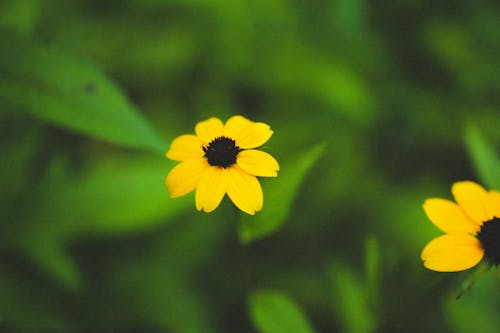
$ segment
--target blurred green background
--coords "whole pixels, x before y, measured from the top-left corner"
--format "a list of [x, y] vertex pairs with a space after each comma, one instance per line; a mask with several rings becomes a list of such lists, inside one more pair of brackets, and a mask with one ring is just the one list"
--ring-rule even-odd
[[[237, 0], [132, 0], [126, 1], [0, 0], [0, 177], [1, 215], [0, 252], [0, 332], [426, 332], [499, 332], [500, 285], [496, 268], [483, 275], [462, 298], [455, 300], [470, 273], [435, 273], [422, 268], [419, 251], [439, 233], [420, 207], [427, 197], [449, 197], [452, 182], [470, 178], [489, 188], [500, 189], [500, 27], [500, 5], [494, 1], [386, 1], [340, 0], [333, 1]], [[176, 164], [163, 157], [173, 137], [193, 131], [195, 123], [215, 115], [224, 120], [237, 113], [270, 124], [275, 133], [262, 149], [276, 157], [282, 167], [278, 178], [261, 180], [264, 190], [264, 209], [252, 218], [236, 211], [227, 199], [213, 214], [196, 212], [193, 195], [170, 200], [164, 184], [165, 175]]]

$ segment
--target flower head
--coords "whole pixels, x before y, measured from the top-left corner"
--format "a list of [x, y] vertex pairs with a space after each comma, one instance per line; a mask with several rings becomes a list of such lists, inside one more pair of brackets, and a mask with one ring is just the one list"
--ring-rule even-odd
[[195, 129], [195, 135], [185, 134], [174, 139], [166, 156], [170, 159], [181, 162], [170, 171], [166, 178], [166, 186], [172, 198], [183, 196], [196, 189], [195, 200], [197, 209], [210, 212], [216, 209], [226, 193], [235, 205], [241, 210], [252, 215], [261, 210], [263, 205], [263, 194], [259, 181], [255, 176], [276, 177], [279, 169], [279, 164], [270, 154], [254, 149], [264, 144], [271, 136], [273, 132], [268, 125], [260, 122], [253, 122], [241, 116], [232, 116], [224, 125], [220, 119], [214, 117], [196, 124]]
[[484, 258], [491, 264], [500, 265], [500, 193], [494, 190], [486, 191], [482, 186], [470, 181], [462, 181], [454, 183], [451, 190], [456, 202], [437, 198], [427, 199], [423, 206], [425, 212], [433, 224], [445, 233], [429, 242], [422, 251], [421, 257], [424, 262], [424, 266], [432, 270], [443, 272], [451, 272], [465, 270], [477, 265]]

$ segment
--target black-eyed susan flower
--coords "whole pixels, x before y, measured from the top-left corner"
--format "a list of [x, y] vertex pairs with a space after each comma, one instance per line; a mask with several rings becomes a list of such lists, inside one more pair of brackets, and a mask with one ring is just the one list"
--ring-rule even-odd
[[451, 272], [464, 270], [474, 267], [484, 258], [491, 264], [500, 265], [500, 193], [494, 190], [486, 191], [482, 186], [470, 181], [462, 181], [454, 183], [451, 190], [456, 202], [444, 199], [434, 198], [426, 200], [423, 207], [427, 215], [433, 224], [445, 233], [429, 242], [422, 251], [421, 257], [424, 262], [424, 266], [432, 270], [443, 272]]
[[256, 176], [271, 177], [276, 177], [279, 169], [279, 164], [269, 153], [254, 149], [262, 145], [269, 140], [273, 132], [267, 124], [260, 122], [253, 122], [240, 115], [229, 118], [224, 125], [220, 119], [214, 117], [196, 124], [195, 129], [195, 135], [185, 134], [174, 139], [166, 156], [170, 159], [181, 162], [170, 171], [166, 178], [166, 186], [172, 198], [180, 197], [196, 189], [195, 196], [196, 209], [210, 212], [216, 209], [226, 194], [239, 209], [252, 215], [263, 208], [263, 197], [262, 188]]

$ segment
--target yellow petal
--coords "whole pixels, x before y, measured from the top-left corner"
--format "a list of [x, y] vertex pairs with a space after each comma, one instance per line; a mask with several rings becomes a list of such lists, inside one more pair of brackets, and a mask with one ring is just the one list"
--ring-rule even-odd
[[185, 134], [187, 135], [182, 135], [173, 140], [169, 150], [166, 154], [166, 157], [172, 160], [179, 161], [183, 161], [191, 158], [195, 158], [205, 156], [202, 147], [203, 143], [197, 136], [193, 135], [189, 135]]
[[205, 158], [195, 158], [180, 163], [170, 171], [166, 178], [166, 186], [172, 198], [178, 197], [186, 194], [195, 189], [204, 170], [210, 167]]
[[234, 138], [238, 136], [240, 132], [241, 132], [247, 127], [254, 123], [246, 118], [240, 115], [235, 115], [237, 116], [233, 116], [226, 121], [224, 128], [224, 135], [230, 138]]
[[481, 247], [479, 240], [472, 236], [465, 234], [448, 234], [437, 237], [426, 245], [422, 252], [421, 257], [424, 262], [424, 266], [432, 270], [442, 272], [453, 272], [468, 269], [479, 263], [483, 257], [484, 253]]
[[202, 175], [197, 187], [195, 196], [196, 206], [197, 210], [202, 210], [206, 212], [210, 212], [216, 209], [222, 200], [227, 188], [228, 180], [227, 169], [219, 167], [209, 167]]
[[268, 153], [258, 150], [245, 150], [237, 154], [237, 164], [246, 172], [252, 175], [259, 176], [276, 177], [279, 169], [279, 165], [275, 158]]
[[273, 133], [273, 132], [267, 124], [259, 122], [252, 122], [251, 124], [243, 128], [232, 136], [231, 138], [235, 140], [237, 146], [243, 149], [250, 149], [258, 147], [262, 145], [269, 140]]
[[479, 223], [485, 222], [491, 218], [486, 207], [487, 203], [487, 192], [483, 187], [471, 181], [461, 181], [453, 184], [452, 189], [452, 193], [457, 203], [465, 212], [470, 218]]
[[499, 192], [492, 190], [488, 192], [488, 202], [487, 206], [489, 215], [493, 217], [495, 217], [500, 218], [500, 192]]
[[211, 142], [214, 138], [220, 137], [224, 135], [224, 127], [222, 121], [217, 118], [213, 117], [209, 119], [198, 123], [197, 123], [195, 127], [195, 131], [196, 135], [200, 138], [205, 145]]
[[241, 210], [253, 216], [256, 212], [261, 210], [263, 205], [263, 196], [262, 189], [259, 182], [256, 177], [245, 172], [241, 168], [236, 165], [228, 168], [229, 182], [227, 189], [227, 194], [235, 205]]
[[449, 200], [436, 198], [432, 198], [426, 200], [423, 206], [425, 212], [433, 224], [445, 233], [454, 233], [475, 234], [480, 230], [480, 225], [466, 216], [457, 204]]

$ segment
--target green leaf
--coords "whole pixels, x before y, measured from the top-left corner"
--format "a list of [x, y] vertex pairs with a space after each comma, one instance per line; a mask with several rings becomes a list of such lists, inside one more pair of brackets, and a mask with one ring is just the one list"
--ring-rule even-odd
[[298, 333], [312, 333], [314, 331], [301, 309], [286, 295], [279, 291], [269, 290], [261, 290], [253, 293], [249, 299], [249, 310], [251, 319], [256, 329], [262, 333], [287, 333], [291, 332]]
[[253, 241], [267, 236], [277, 231], [283, 224], [288, 215], [301, 183], [312, 167], [321, 156], [324, 150], [324, 145], [320, 144], [296, 156], [290, 160], [282, 161], [280, 164], [281, 168], [278, 177], [270, 180], [263, 183], [264, 199], [264, 208], [254, 216], [242, 215], [241, 222], [239, 226], [239, 239], [244, 243], [249, 243]]
[[359, 280], [350, 267], [342, 263], [336, 261], [328, 266], [328, 274], [331, 285], [331, 297], [334, 307], [334, 311], [336, 316], [343, 328], [342, 332], [361, 333], [373, 332], [375, 328], [375, 319], [369, 304], [369, 297], [366, 293], [366, 286]]
[[5, 0], [0, 2], [0, 26], [5, 26], [20, 32], [21, 33], [30, 33], [36, 25], [38, 19], [41, 13], [42, 3], [36, 0]]
[[[98, 268], [105, 278], [98, 275], [92, 277], [95, 288], [90, 304], [93, 304], [90, 315], [118, 318], [113, 322], [105, 323], [111, 327], [103, 331], [120, 331], [120, 327], [133, 327], [138, 323], [150, 323], [166, 332], [193, 333], [201, 332], [208, 333], [217, 332], [215, 326], [217, 314], [217, 307], [213, 307], [214, 299], [206, 298], [203, 291], [207, 284], [202, 273], [207, 269], [213, 269], [213, 260], [226, 249], [224, 240], [231, 231], [231, 223], [222, 221], [223, 211], [217, 211], [198, 220], [179, 220], [165, 228], [142, 236], [140, 241], [131, 238], [111, 249], [105, 242], [95, 250], [102, 254]], [[95, 268], [91, 262], [86, 269], [95, 272]], [[209, 221], [213, 223], [198, 223]]]
[[460, 289], [455, 299], [460, 299], [470, 291], [473, 287], [478, 279], [487, 273], [492, 268], [492, 264], [486, 261], [483, 261], [470, 272], [465, 278], [460, 287]]
[[482, 275], [473, 288], [472, 288], [462, 297], [457, 300], [454, 290], [449, 296], [443, 307], [445, 317], [450, 324], [453, 332], [462, 333], [476, 332], [487, 333], [492, 333], [497, 332], [500, 325], [500, 318], [497, 311], [500, 307], [500, 300], [498, 290], [499, 279], [498, 278], [498, 271], [494, 269], [490, 269], [489, 271], [481, 273]]
[[3, 109], [24, 112], [49, 123], [77, 132], [120, 145], [164, 152], [166, 145], [151, 127], [146, 120], [126, 98], [117, 86], [110, 81], [96, 66], [74, 54], [28, 41], [10, 37], [3, 33], [0, 38], [0, 53], [2, 57], [0, 64], [0, 104], [4, 105]]
[[163, 183], [171, 162], [166, 161], [162, 158], [136, 158], [133, 162], [125, 158], [100, 164], [78, 177], [69, 175], [64, 159], [55, 159], [47, 178], [35, 191], [36, 204], [24, 204], [30, 208], [29, 214], [24, 221], [14, 224], [9, 239], [14, 239], [20, 249], [35, 260], [46, 272], [72, 289], [78, 288], [80, 282], [78, 274], [64, 251], [66, 244], [81, 235], [89, 235], [128, 234], [154, 228], [156, 226], [167, 223], [193, 205], [192, 198], [188, 197], [176, 199], [170, 199]]
[[65, 226], [67, 230], [72, 232], [84, 230], [93, 233], [125, 233], [148, 228], [153, 225], [165, 222], [165, 218], [175, 216], [189, 207], [193, 206], [191, 198], [187, 197], [176, 199], [169, 198], [164, 182], [170, 166], [174, 163], [162, 158], [136, 158], [132, 161], [126, 158], [122, 158], [102, 164], [90, 169], [80, 177], [74, 179], [65, 174], [59, 178], [50, 180], [43, 188], [44, 193], [40, 197], [40, 209], [36, 216], [51, 220], [59, 220], [56, 224]]
[[465, 137], [466, 146], [475, 169], [479, 177], [484, 183], [486, 185], [491, 188], [500, 189], [500, 158], [497, 151], [494, 146], [490, 144], [480, 131], [476, 127], [471, 125], [466, 128]]

